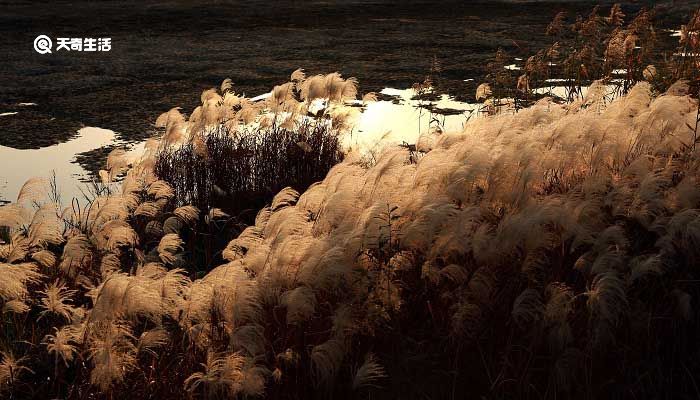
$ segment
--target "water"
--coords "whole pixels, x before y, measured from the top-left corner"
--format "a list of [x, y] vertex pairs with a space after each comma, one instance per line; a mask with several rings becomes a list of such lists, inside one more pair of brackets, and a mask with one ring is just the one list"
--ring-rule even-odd
[[17, 149], [0, 145], [0, 199], [4, 201], [15, 201], [20, 190], [25, 181], [33, 177], [51, 178], [55, 172], [57, 186], [65, 200], [74, 197], [81, 197], [81, 190], [85, 185], [80, 181], [88, 178], [88, 173], [78, 164], [74, 162], [76, 155], [108, 145], [114, 144], [115, 134], [112, 130], [93, 127], [87, 127], [79, 130], [77, 136], [66, 142], [38, 149]]
[[[402, 90], [390, 88], [386, 88], [381, 91], [382, 94], [397, 97], [398, 103], [390, 101], [380, 101], [369, 104], [361, 115], [352, 135], [347, 137], [344, 143], [345, 147], [362, 152], [370, 150], [377, 150], [381, 146], [404, 143], [415, 144], [420, 134], [427, 132], [438, 124], [443, 131], [450, 131], [461, 130], [466, 122], [476, 113], [481, 105], [456, 101], [451, 97], [444, 94], [440, 96], [439, 100], [432, 102], [434, 119], [431, 124], [431, 114], [429, 110], [420, 107], [420, 105], [428, 105], [427, 101], [414, 100], [415, 92], [411, 89]], [[447, 111], [451, 115], [438, 114]]]
[[[474, 95], [475, 85], [461, 78], [480, 76], [499, 46], [522, 59], [527, 56], [517, 48], [539, 49], [550, 41], [543, 33], [557, 10], [588, 14], [594, 2], [485, 2], [443, 1], [438, 8], [430, 1], [357, 0], [312, 2], [290, 1], [138, 1], [124, 7], [120, 2], [83, 0], [44, 2], [38, 7], [30, 1], [2, 1], [0, 53], [0, 112], [18, 112], [23, 118], [0, 117], [0, 144], [17, 148], [34, 148], [64, 142], [81, 126], [95, 126], [113, 129], [120, 138], [135, 142], [149, 137], [155, 117], [177, 105], [190, 112], [197, 105], [200, 92], [219, 85], [224, 78], [232, 78], [236, 93], [252, 96], [266, 91], [288, 78], [293, 70], [304, 67], [309, 75], [337, 72], [358, 78], [361, 93], [376, 92], [387, 86], [403, 88], [422, 81], [436, 59], [445, 73], [440, 76], [441, 88], [464, 101]], [[39, 33], [55, 37], [112, 37], [112, 49], [108, 52], [78, 52], [56, 51], [48, 56], [34, 52], [32, 42]], [[38, 102], [26, 111], [17, 103]], [[629, 5], [629, 16], [640, 6]]]

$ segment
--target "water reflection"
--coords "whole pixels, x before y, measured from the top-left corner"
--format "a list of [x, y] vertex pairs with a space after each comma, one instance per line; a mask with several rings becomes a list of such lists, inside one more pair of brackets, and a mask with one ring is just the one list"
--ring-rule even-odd
[[80, 196], [82, 184], [79, 179], [87, 177], [86, 171], [78, 164], [74, 163], [76, 154], [96, 149], [113, 143], [116, 135], [111, 130], [92, 127], [87, 127], [79, 130], [77, 136], [71, 140], [63, 143], [38, 149], [16, 149], [0, 145], [0, 199], [7, 201], [14, 201], [25, 181], [33, 177], [41, 177], [50, 178], [55, 171], [58, 186], [64, 199]]
[[[450, 131], [461, 130], [470, 117], [479, 109], [480, 105], [456, 101], [447, 95], [440, 95], [436, 101], [425, 101], [413, 99], [416, 93], [412, 88], [403, 90], [390, 88], [385, 88], [380, 94], [395, 97], [396, 101], [380, 101], [369, 103], [360, 117], [352, 134], [345, 139], [345, 147], [351, 149], [362, 152], [386, 145], [405, 143], [415, 144], [420, 134], [428, 131], [431, 126], [439, 125], [443, 131]], [[432, 113], [428, 108], [432, 108]]]

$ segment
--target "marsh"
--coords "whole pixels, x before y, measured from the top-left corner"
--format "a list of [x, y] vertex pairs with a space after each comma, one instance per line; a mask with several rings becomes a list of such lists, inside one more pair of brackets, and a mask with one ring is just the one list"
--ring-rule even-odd
[[[205, 2], [171, 1], [95, 2], [82, 0], [45, 2], [15, 1], [4, 5], [0, 19], [0, 113], [18, 113], [0, 117], [0, 145], [16, 148], [38, 148], [65, 141], [84, 125], [114, 130], [119, 138], [135, 140], [150, 137], [156, 116], [174, 106], [190, 110], [196, 106], [195, 94], [219, 84], [224, 77], [232, 78], [238, 90], [252, 97], [283, 81], [294, 68], [303, 67], [310, 73], [334, 71], [359, 78], [362, 92], [378, 91], [385, 87], [407, 88], [424, 78], [434, 57], [441, 62], [444, 90], [463, 100], [472, 94], [476, 83], [463, 80], [480, 76], [489, 58], [501, 47], [515, 54], [537, 48], [543, 40], [542, 33], [557, 10], [587, 13], [594, 2], [550, 2], [520, 3], [443, 1], [438, 5], [425, 1], [335, 1], [321, 2], [213, 1]], [[103, 53], [59, 52], [43, 55], [33, 52], [32, 41], [39, 33], [55, 37], [112, 37], [112, 50]], [[624, 6], [630, 15], [641, 7], [640, 3]], [[675, 13], [683, 15], [683, 5], [676, 5]], [[95, 159], [87, 157], [83, 163], [96, 165]], [[37, 103], [28, 107], [18, 103]]]

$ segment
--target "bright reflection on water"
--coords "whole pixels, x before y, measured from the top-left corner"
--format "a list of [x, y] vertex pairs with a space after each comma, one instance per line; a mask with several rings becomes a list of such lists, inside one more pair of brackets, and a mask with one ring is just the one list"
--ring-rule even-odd
[[50, 178], [55, 171], [58, 186], [65, 201], [73, 197], [79, 197], [81, 193], [79, 189], [85, 185], [79, 180], [87, 177], [86, 172], [81, 166], [74, 162], [76, 154], [99, 148], [113, 143], [115, 136], [113, 131], [105, 129], [88, 127], [78, 130], [78, 136], [66, 142], [51, 146], [38, 149], [16, 149], [0, 145], [0, 199], [7, 201], [15, 201], [18, 194], [25, 181], [33, 177], [41, 177]]
[[[345, 147], [362, 152], [375, 149], [385, 145], [400, 144], [404, 142], [411, 144], [415, 144], [420, 134], [428, 132], [431, 126], [431, 116], [429, 110], [418, 107], [422, 104], [427, 105], [428, 101], [412, 100], [416, 92], [412, 89], [403, 90], [387, 88], [380, 93], [398, 98], [399, 104], [389, 101], [381, 101], [369, 103], [359, 118], [352, 135], [347, 137], [344, 143]], [[447, 110], [460, 113], [453, 115], [433, 114], [443, 131], [460, 131], [471, 115], [476, 116], [480, 105], [455, 101], [446, 95], [441, 95], [439, 100], [432, 102], [433, 109]], [[433, 127], [437, 124], [433, 122]]]

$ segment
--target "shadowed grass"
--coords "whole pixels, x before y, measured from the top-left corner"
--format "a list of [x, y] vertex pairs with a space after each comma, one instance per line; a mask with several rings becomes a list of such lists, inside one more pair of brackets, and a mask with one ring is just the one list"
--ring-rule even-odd
[[288, 186], [301, 191], [323, 178], [330, 168], [343, 160], [338, 133], [320, 121], [305, 119], [290, 130], [273, 123], [272, 127], [234, 133], [224, 126], [219, 126], [204, 138], [204, 147], [201, 151], [191, 142], [176, 148], [167, 148], [158, 153], [155, 170], [156, 174], [171, 185], [175, 192], [175, 197], [180, 205], [191, 204], [203, 209], [218, 207], [233, 215], [238, 215], [245, 210], [256, 210], [270, 202], [275, 193]]

